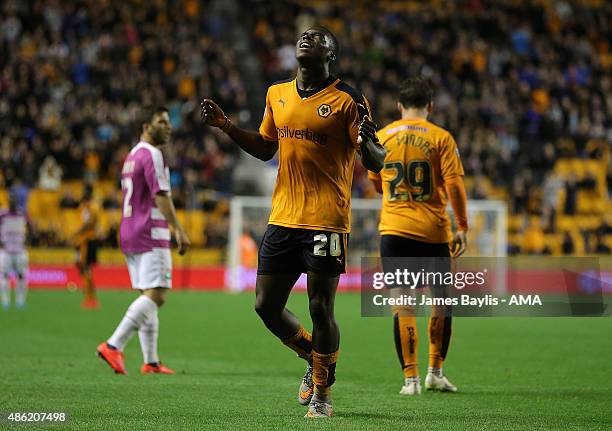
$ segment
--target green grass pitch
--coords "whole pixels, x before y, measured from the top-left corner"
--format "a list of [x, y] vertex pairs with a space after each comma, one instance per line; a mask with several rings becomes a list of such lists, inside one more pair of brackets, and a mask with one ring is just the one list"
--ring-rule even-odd
[[[129, 376], [114, 375], [108, 366], [93, 355], [97, 344], [109, 336], [135, 294], [131, 292], [101, 291], [102, 310], [86, 311], [79, 309], [80, 295], [63, 291], [31, 291], [27, 310], [0, 311], [0, 411], [67, 411], [70, 416], [67, 425], [13, 426], [17, 429], [161, 429], [168, 430], [213, 429], [249, 430], [388, 429], [452, 430], [467, 429], [574, 429], [603, 430], [612, 428], [612, 318], [457, 318], [454, 323], [454, 333], [445, 371], [461, 392], [454, 394], [426, 393], [415, 398], [397, 395], [403, 381], [393, 345], [392, 321], [384, 318], [361, 318], [358, 294], [339, 294], [336, 314], [341, 330], [341, 348], [334, 394], [335, 417], [314, 423], [304, 418], [305, 408], [297, 404], [296, 393], [305, 365], [263, 328], [253, 310], [253, 294], [206, 293], [173, 291], [160, 313], [160, 357], [179, 373], [175, 376], [139, 375], [142, 358], [136, 335], [125, 350]], [[305, 294], [293, 294], [289, 305], [309, 328]], [[426, 371], [426, 337], [424, 321], [419, 320], [421, 375]], [[5, 421], [0, 428], [11, 428]]]

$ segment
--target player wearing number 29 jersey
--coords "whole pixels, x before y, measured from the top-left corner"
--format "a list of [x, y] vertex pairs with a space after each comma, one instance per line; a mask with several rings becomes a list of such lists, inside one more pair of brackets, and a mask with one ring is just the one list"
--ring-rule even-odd
[[368, 172], [370, 179], [382, 182], [383, 204], [379, 228], [381, 235], [395, 235], [429, 243], [449, 243], [451, 239], [451, 224], [446, 209], [448, 197], [445, 188], [445, 183], [454, 178], [463, 176], [464, 172], [455, 141], [449, 132], [422, 118], [400, 119], [385, 127], [377, 133], [380, 141], [385, 147], [387, 151], [384, 168], [380, 173]]
[[[416, 77], [405, 80], [400, 89], [398, 108], [401, 113], [401, 119], [390, 124], [378, 132], [379, 139], [388, 151], [381, 174], [369, 173], [369, 177], [379, 192], [383, 193], [383, 204], [379, 228], [381, 235], [381, 254], [384, 271], [391, 272], [397, 271], [397, 259], [383, 259], [388, 257], [433, 258], [447, 258], [443, 259], [409, 259], [401, 264], [413, 271], [423, 270], [444, 273], [451, 271], [450, 255], [457, 257], [464, 252], [466, 244], [467, 221], [465, 191], [462, 178], [464, 173], [456, 143], [450, 133], [427, 120], [433, 106], [433, 92], [429, 80], [423, 77]], [[418, 335], [414, 313], [411, 307], [394, 307], [394, 326], [395, 344], [406, 382], [399, 393], [406, 395], [415, 395], [421, 392], [417, 360]], [[456, 391], [456, 387], [450, 383], [442, 373], [442, 366], [450, 343], [452, 315], [451, 307], [433, 307], [428, 329], [429, 339], [429, 368], [425, 383], [426, 388], [447, 391]], [[457, 232], [453, 238], [450, 220], [446, 212], [447, 195], [450, 199], [455, 213]], [[443, 290], [431, 286], [433, 295], [444, 295]]]

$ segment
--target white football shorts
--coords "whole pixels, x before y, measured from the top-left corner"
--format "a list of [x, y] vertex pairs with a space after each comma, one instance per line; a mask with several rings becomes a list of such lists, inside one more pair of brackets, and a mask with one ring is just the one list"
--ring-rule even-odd
[[29, 258], [28, 257], [28, 253], [25, 251], [14, 253], [10, 253], [3, 250], [0, 253], [0, 272], [5, 276], [12, 272], [19, 276], [20, 278], [24, 278], [27, 274]]
[[169, 248], [153, 248], [151, 251], [133, 254], [126, 254], [126, 258], [131, 282], [133, 288], [141, 290], [153, 288], [172, 288], [172, 265], [171, 252]]

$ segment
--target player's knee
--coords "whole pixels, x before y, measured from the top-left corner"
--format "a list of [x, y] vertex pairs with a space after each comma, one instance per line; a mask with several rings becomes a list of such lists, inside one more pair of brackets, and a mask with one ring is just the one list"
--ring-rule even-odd
[[271, 307], [267, 303], [265, 299], [264, 295], [257, 295], [254, 308], [256, 313], [258, 314], [261, 319], [265, 321], [266, 319], [270, 318], [273, 313]]
[[158, 306], [159, 307], [163, 306], [165, 303], [166, 302], [165, 297], [161, 296], [160, 296], [155, 300], [154, 300]]
[[331, 319], [331, 308], [328, 301], [324, 298], [314, 297], [309, 300], [309, 309], [311, 317], [313, 322], [320, 323], [329, 322]]
[[150, 290], [146, 290], [144, 294], [157, 304], [157, 306], [160, 307], [165, 303], [165, 296], [164, 292], [160, 289], [148, 289]]

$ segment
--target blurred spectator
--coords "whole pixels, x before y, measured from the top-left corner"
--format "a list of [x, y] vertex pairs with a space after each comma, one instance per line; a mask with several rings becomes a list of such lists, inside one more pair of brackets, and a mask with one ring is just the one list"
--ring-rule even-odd
[[38, 186], [43, 190], [52, 191], [56, 191], [60, 189], [63, 172], [61, 167], [57, 163], [53, 156], [50, 155], [46, 157], [39, 170], [39, 177]]
[[567, 179], [565, 183], [565, 198], [564, 213], [567, 215], [572, 215], [576, 214], [577, 196], [578, 185], [575, 177], [572, 173]]
[[119, 208], [120, 204], [114, 192], [109, 192], [103, 197], [102, 204], [103, 208], [106, 209], [115, 209]]
[[248, 231], [244, 231], [240, 238], [240, 244], [241, 266], [245, 268], [256, 268], [257, 266], [258, 250], [257, 245], [253, 237]]
[[563, 234], [562, 245], [561, 244], [562, 254], [566, 255], [570, 255], [574, 253], [575, 252], [575, 248], [573, 239], [569, 232], [565, 231]]
[[550, 253], [550, 250], [546, 247], [544, 233], [541, 226], [540, 220], [536, 217], [532, 217], [523, 235], [522, 252], [529, 254], [539, 254]]
[[79, 204], [79, 202], [75, 197], [70, 189], [66, 189], [60, 200], [59, 205], [60, 203], [60, 208], [69, 209], [73, 209], [78, 208]]
[[13, 183], [9, 190], [9, 194], [14, 197], [16, 201], [18, 209], [25, 212], [27, 211], [27, 203], [29, 192], [29, 188], [22, 182], [21, 178], [17, 177], [13, 180]]
[[607, 229], [605, 226], [601, 226], [600, 228], [595, 231], [595, 234], [593, 252], [599, 254], [608, 254], [612, 251], [606, 242], [605, 237]]

